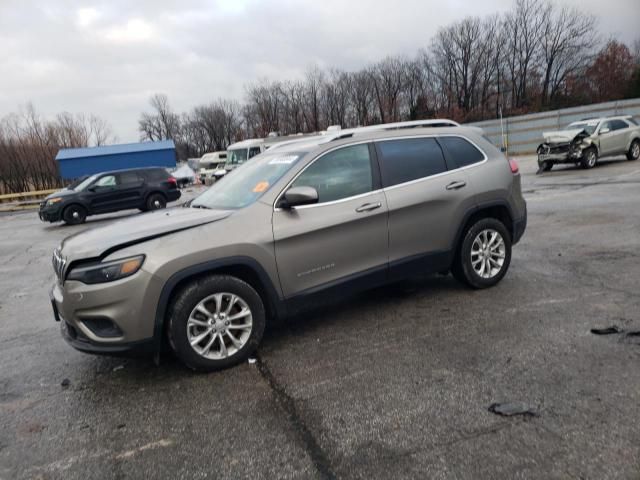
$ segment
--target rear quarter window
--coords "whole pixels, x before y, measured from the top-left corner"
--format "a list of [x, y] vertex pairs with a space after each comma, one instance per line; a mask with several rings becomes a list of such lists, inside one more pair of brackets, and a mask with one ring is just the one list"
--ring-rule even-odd
[[435, 138], [413, 138], [405, 139], [381, 141], [376, 143], [379, 154], [382, 173], [383, 185], [387, 187], [435, 175], [446, 171], [447, 169], [442, 151]]
[[461, 137], [451, 136], [453, 137], [441, 137], [439, 140], [447, 152], [449, 156], [454, 163], [453, 168], [460, 168], [477, 163], [482, 162], [485, 157], [481, 151], [467, 140]]
[[140, 173], [150, 181], [158, 182], [166, 180], [169, 176], [167, 172], [162, 169], [152, 169], [150, 170], [141, 171]]

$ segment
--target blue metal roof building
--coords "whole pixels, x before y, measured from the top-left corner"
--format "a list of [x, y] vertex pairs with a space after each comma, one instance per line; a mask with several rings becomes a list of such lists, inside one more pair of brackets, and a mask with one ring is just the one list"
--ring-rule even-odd
[[176, 167], [176, 161], [175, 146], [172, 140], [136, 143], [84, 148], [60, 149], [56, 157], [62, 179], [72, 179], [105, 171], [146, 167]]

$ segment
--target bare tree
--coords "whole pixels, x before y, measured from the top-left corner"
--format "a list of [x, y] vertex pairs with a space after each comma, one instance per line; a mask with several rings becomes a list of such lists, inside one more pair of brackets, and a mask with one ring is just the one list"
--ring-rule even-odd
[[304, 115], [306, 126], [306, 130], [312, 132], [321, 130], [321, 121], [320, 117], [321, 109], [321, 97], [322, 85], [324, 82], [324, 75], [318, 66], [313, 66], [307, 70], [304, 87], [304, 100], [305, 106]]
[[531, 77], [535, 75], [536, 62], [538, 58], [547, 15], [546, 11], [547, 5], [541, 0], [515, 0], [515, 10], [506, 14], [503, 27], [506, 31], [507, 47], [505, 58], [511, 86], [511, 104], [513, 108], [520, 108], [530, 103], [529, 92]]
[[141, 136], [141, 140], [157, 141], [171, 139], [176, 140], [180, 133], [180, 117], [171, 110], [167, 95], [163, 94], [154, 94], [149, 101], [154, 113], [143, 113], [139, 121], [139, 129]]
[[382, 123], [394, 122], [400, 120], [400, 104], [405, 82], [404, 59], [397, 57], [388, 57], [383, 60], [369, 69], [369, 73], [372, 83], [373, 90], [377, 108]]
[[592, 50], [596, 43], [596, 22], [595, 17], [584, 13], [576, 8], [561, 7], [559, 11], [555, 4], [549, 3], [545, 6], [541, 44], [544, 75], [541, 97], [542, 104], [547, 105], [555, 98], [567, 77], [585, 69], [593, 58]]
[[109, 125], [103, 120], [95, 116], [74, 115], [65, 112], [57, 115], [54, 120], [48, 121], [41, 118], [33, 106], [28, 104], [21, 113], [8, 115], [0, 120], [0, 192], [20, 192], [53, 188], [62, 185], [58, 172], [55, 157], [60, 148], [86, 147], [97, 145], [97, 141], [92, 124], [99, 124], [101, 129], [100, 139], [111, 139], [105, 132], [111, 131]]

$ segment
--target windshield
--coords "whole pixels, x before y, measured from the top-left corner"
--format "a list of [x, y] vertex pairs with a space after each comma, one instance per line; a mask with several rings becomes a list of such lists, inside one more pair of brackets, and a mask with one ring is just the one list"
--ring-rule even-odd
[[190, 206], [194, 208], [229, 209], [238, 209], [250, 205], [263, 195], [276, 182], [301, 158], [302, 154], [294, 153], [279, 154], [275, 152], [271, 154], [266, 153], [255, 157], [252, 161], [244, 164], [223, 178], [202, 194], [193, 200]]
[[578, 123], [573, 123], [568, 126], [568, 128], [573, 129], [582, 129], [586, 131], [590, 136], [594, 133], [597, 126], [597, 123], [592, 123], [580, 122]]
[[242, 163], [246, 161], [247, 157], [248, 149], [244, 148], [240, 149], [229, 150], [227, 154], [227, 159], [226, 164], [231, 165], [237, 165]]
[[74, 191], [79, 192], [85, 190], [97, 177], [97, 175], [92, 175], [81, 182], [73, 188]]

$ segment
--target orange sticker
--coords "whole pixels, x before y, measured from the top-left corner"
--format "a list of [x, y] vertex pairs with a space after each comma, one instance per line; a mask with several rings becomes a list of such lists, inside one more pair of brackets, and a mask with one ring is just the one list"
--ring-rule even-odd
[[265, 191], [266, 191], [269, 186], [269, 183], [265, 181], [260, 181], [262, 182], [257, 183], [253, 190], [253, 192], [257, 193], [261, 193]]

